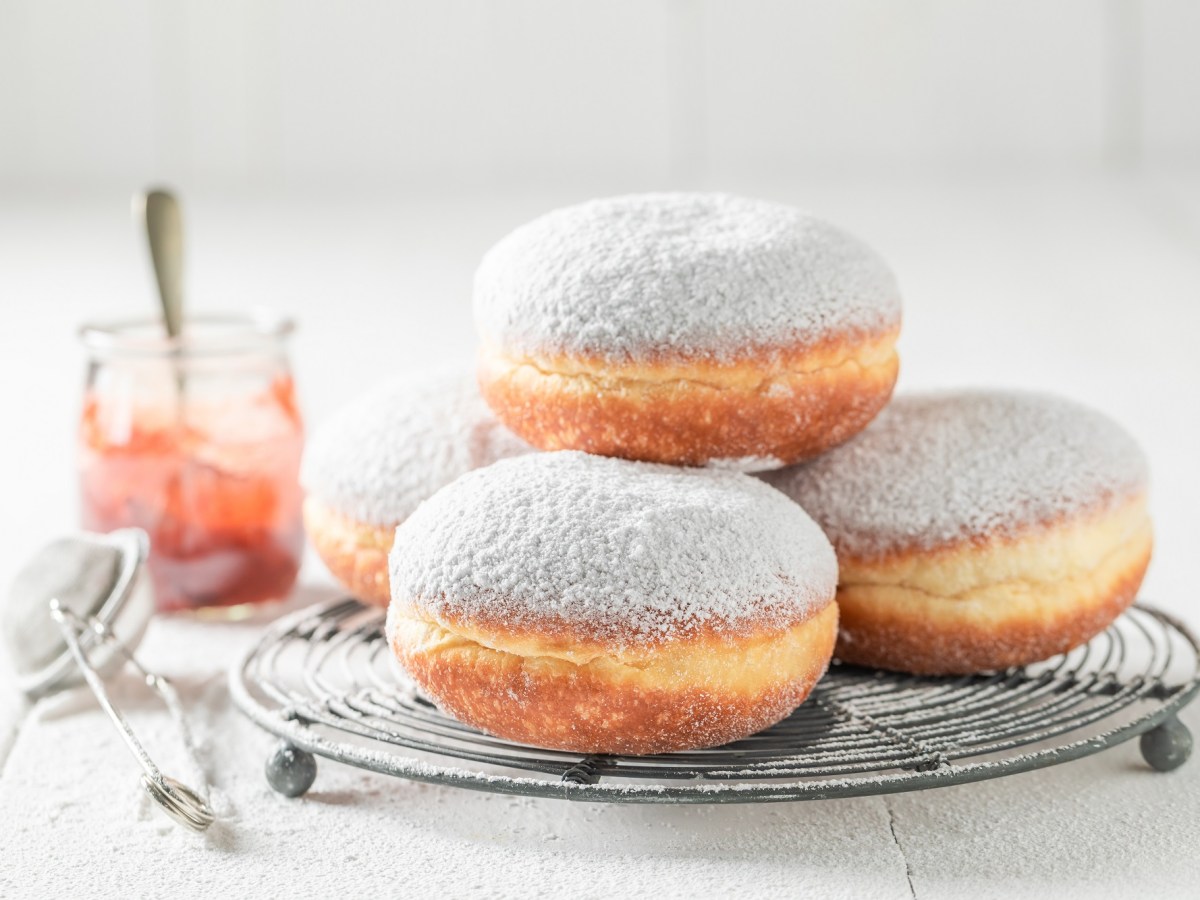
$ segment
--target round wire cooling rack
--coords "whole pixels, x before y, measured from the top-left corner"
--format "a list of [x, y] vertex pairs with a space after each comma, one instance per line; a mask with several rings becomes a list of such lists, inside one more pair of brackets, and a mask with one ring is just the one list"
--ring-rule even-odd
[[969, 677], [921, 677], [834, 664], [806, 702], [784, 721], [749, 738], [718, 748], [650, 756], [588, 756], [521, 745], [481, 733], [442, 713], [419, 693], [394, 662], [383, 631], [384, 612], [352, 599], [316, 605], [278, 621], [234, 669], [230, 683], [237, 706], [257, 724], [284, 740], [267, 761], [266, 774], [274, 789], [293, 797], [306, 792], [316, 776], [315, 756], [409, 779], [496, 792], [593, 801], [702, 803], [801, 800], [891, 793], [989, 779], [1081, 758], [1140, 735], [1142, 754], [1151, 767], [1165, 772], [1182, 764], [1191, 752], [1191, 735], [1175, 716], [1200, 690], [1200, 643], [1180, 621], [1148, 606], [1136, 605], [1090, 643], [1040, 664]]

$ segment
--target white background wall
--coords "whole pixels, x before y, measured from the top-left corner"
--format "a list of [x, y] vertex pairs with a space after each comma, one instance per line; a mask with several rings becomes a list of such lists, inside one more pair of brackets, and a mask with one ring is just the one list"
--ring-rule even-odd
[[0, 187], [10, 191], [169, 179], [181, 184], [293, 189], [342, 184], [427, 185], [432, 178], [462, 186], [607, 175], [662, 186], [720, 183], [751, 173], [966, 171], [1052, 167], [1129, 169], [1200, 162], [1200, 4], [1192, 0], [474, 0], [98, 0], [0, 0]]

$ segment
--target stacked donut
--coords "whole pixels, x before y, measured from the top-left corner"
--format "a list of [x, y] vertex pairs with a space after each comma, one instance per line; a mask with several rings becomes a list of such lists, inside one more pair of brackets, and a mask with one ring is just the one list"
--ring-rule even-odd
[[476, 387], [461, 376], [390, 383], [328, 422], [309, 445], [303, 471], [309, 536], [334, 573], [367, 602], [388, 603], [387, 635], [397, 657], [425, 693], [460, 720], [501, 737], [578, 752], [647, 754], [718, 745], [746, 736], [785, 717], [807, 697], [835, 654], [845, 662], [926, 674], [969, 673], [1032, 663], [1085, 642], [1108, 625], [1136, 595], [1151, 552], [1145, 461], [1135, 442], [1103, 415], [1056, 397], [993, 390], [892, 396], [901, 305], [893, 275], [878, 255], [853, 236], [790, 207], [721, 194], [654, 194], [599, 200], [550, 213], [512, 232], [485, 255], [476, 277], [475, 312], [482, 343]]
[[364, 601], [385, 606], [390, 602], [387, 569], [396, 528], [433, 494], [467, 472], [532, 449], [495, 420], [481, 398], [469, 373], [438, 372], [428, 375], [392, 379], [365, 394], [330, 418], [308, 441], [299, 476], [306, 494], [303, 511], [308, 538], [331, 571], [351, 592]]

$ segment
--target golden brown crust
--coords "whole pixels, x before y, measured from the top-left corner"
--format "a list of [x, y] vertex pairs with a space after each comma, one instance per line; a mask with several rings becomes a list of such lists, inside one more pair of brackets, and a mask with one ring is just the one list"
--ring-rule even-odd
[[1134, 601], [1152, 553], [1152, 531], [1142, 497], [1121, 508], [1086, 519], [1033, 530], [1020, 539], [960, 545], [939, 553], [892, 555], [885, 562], [844, 559], [837, 598], [843, 617], [836, 655], [845, 662], [923, 674], [965, 674], [1029, 664], [1077, 647], [1103, 630]]
[[889, 400], [897, 376], [896, 331], [882, 336], [850, 337], [813, 347], [801, 347], [743, 358], [727, 365], [673, 358], [638, 364], [617, 364], [596, 360], [514, 357], [495, 347], [482, 350], [479, 371], [480, 390], [497, 417], [527, 442], [543, 450], [574, 449], [602, 455], [694, 466], [720, 460], [769, 459], [779, 466], [808, 458], [848, 439], [867, 425]]
[[833, 603], [788, 630], [738, 639], [725, 638], [690, 641], [677, 648], [664, 648], [637, 667], [606, 656], [579, 663], [554, 656], [516, 654], [485, 646], [427, 621], [402, 616], [394, 618], [390, 629], [393, 651], [417, 683], [447, 711], [468, 724], [507, 739], [580, 753], [649, 754], [720, 745], [754, 733], [786, 716], [805, 699], [827, 667], [837, 630], [837, 608]]
[[391, 601], [388, 577], [388, 555], [394, 539], [395, 526], [385, 527], [374, 526], [358, 522], [337, 512], [310, 496], [304, 501], [303, 512], [306, 531], [318, 555], [336, 578], [358, 599], [375, 605], [386, 606]]

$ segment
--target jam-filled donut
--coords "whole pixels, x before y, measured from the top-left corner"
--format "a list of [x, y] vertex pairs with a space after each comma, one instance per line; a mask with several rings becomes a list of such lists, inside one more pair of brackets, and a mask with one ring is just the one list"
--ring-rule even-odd
[[576, 449], [607, 456], [686, 465], [720, 464], [749, 471], [776, 468], [817, 454], [859, 432], [888, 401], [899, 366], [894, 347], [900, 325], [900, 298], [891, 272], [875, 252], [842, 230], [787, 206], [726, 194], [642, 194], [599, 200], [549, 213], [513, 231], [486, 254], [475, 277], [475, 315], [483, 343], [478, 377], [485, 398], [500, 419], [531, 444], [542, 449]]
[[1052, 396], [992, 391], [918, 394], [897, 397], [861, 435], [815, 461], [762, 476], [802, 505], [825, 530], [837, 552], [840, 570], [838, 598], [842, 619], [837, 655], [843, 661], [924, 674], [962, 674], [1026, 664], [1069, 650], [1099, 633], [1133, 601], [1151, 556], [1152, 530], [1147, 511], [1147, 465], [1135, 441], [1115, 423], [1089, 408]]
[[359, 599], [381, 605], [388, 604], [387, 559], [396, 526], [410, 515], [421, 502], [465, 472], [532, 449], [496, 421], [480, 397], [471, 377], [459, 372], [393, 379], [364, 395], [325, 421], [307, 443], [300, 476], [306, 495], [303, 511], [307, 533], [317, 552], [335, 576]]
[[675, 468], [567, 452], [527, 455], [469, 473], [437, 493], [397, 529], [390, 570], [392, 594], [386, 631], [394, 653], [423, 691], [459, 720], [503, 738], [578, 752], [644, 754], [717, 745], [749, 735], [781, 719], [802, 702], [827, 667], [836, 636], [836, 560], [827, 539], [800, 508], [759, 481], [732, 471]]

